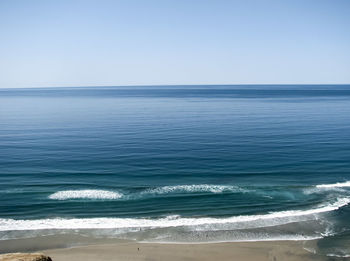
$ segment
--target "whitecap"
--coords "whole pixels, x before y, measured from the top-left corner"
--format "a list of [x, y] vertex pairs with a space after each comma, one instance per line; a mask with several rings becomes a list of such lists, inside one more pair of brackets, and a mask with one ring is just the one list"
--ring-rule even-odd
[[79, 199], [118, 199], [122, 197], [123, 196], [121, 193], [113, 191], [101, 190], [97, 190], [89, 189], [87, 190], [69, 190], [59, 191], [54, 193], [49, 196], [50, 199], [60, 200]]
[[197, 185], [186, 185], [164, 186], [151, 189], [146, 190], [141, 194], [160, 194], [181, 193], [206, 193], [204, 192], [213, 193], [234, 192], [244, 192], [245, 190], [236, 186], [228, 185], [215, 185], [203, 184], [199, 184]]
[[70, 219], [56, 218], [50, 219], [28, 220], [0, 219], [0, 231], [25, 230], [52, 229], [107, 229], [130, 228], [156, 228], [179, 227], [193, 226], [212, 225], [233, 224], [243, 222], [261, 222], [268, 226], [281, 224], [285, 224], [298, 221], [301, 217], [309, 216], [317, 218], [317, 214], [336, 210], [350, 203], [350, 198], [339, 198], [337, 201], [314, 208], [306, 210], [293, 210], [273, 212], [267, 214], [234, 216], [225, 218], [201, 217], [195, 218], [191, 217], [171, 216], [157, 219], [143, 218], [74, 218]]
[[316, 185], [316, 188], [337, 188], [350, 187], [350, 181], [345, 181], [347, 182], [342, 182], [331, 184], [326, 184]]

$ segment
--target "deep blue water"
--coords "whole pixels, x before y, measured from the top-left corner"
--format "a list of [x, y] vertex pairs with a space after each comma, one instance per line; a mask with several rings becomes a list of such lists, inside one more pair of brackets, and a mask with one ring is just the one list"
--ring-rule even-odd
[[0, 89], [0, 237], [4, 239], [26, 237], [39, 234], [68, 233], [73, 228], [75, 233], [88, 233], [101, 236], [151, 241], [199, 242], [208, 241], [233, 241], [279, 239], [301, 239], [324, 238], [318, 242], [329, 250], [333, 243], [337, 245], [336, 255], [349, 255], [350, 251], [338, 248], [349, 238], [350, 203], [350, 86], [344, 85], [297, 85], [265, 86], [171, 86], [32, 89]]

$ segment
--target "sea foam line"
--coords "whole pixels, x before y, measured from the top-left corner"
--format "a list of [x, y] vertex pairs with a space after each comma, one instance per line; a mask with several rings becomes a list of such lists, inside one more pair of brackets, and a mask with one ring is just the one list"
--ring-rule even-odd
[[84, 190], [69, 190], [59, 191], [54, 193], [49, 196], [49, 199], [59, 200], [82, 199], [122, 199], [136, 199], [149, 196], [169, 194], [176, 193], [219, 193], [229, 192], [233, 193], [240, 192], [245, 192], [245, 190], [236, 186], [228, 185], [216, 185], [201, 184], [197, 185], [185, 185], [165, 186], [148, 189], [140, 192], [132, 193], [125, 195], [119, 192], [113, 191], [88, 189]]
[[79, 219], [75, 218], [71, 219], [63, 219], [59, 218], [51, 219], [29, 220], [0, 219], [0, 231], [23, 230], [54, 229], [107, 229], [130, 228], [164, 228], [169, 227], [192, 226], [238, 223], [239, 222], [269, 221], [270, 224], [273, 220], [284, 220], [282, 223], [296, 222], [292, 217], [299, 217], [317, 214], [336, 210], [350, 203], [350, 198], [339, 198], [336, 202], [317, 208], [306, 210], [294, 210], [274, 212], [267, 214], [255, 215], [235, 216], [227, 218], [212, 218], [208, 217], [196, 218], [185, 218], [178, 216], [170, 216], [163, 218], [156, 219], [138, 218], [83, 218]]
[[350, 187], [350, 181], [345, 181], [347, 182], [342, 182], [331, 184], [326, 184], [316, 185], [316, 188], [337, 188], [346, 187]]
[[213, 193], [234, 192], [243, 192], [244, 190], [236, 186], [228, 185], [215, 185], [203, 184], [199, 184], [197, 185], [186, 185], [164, 186], [146, 190], [141, 194], [162, 194], [179, 193], [183, 192], [184, 193], [190, 193], [207, 192]]
[[102, 190], [67, 190], [63, 191], [59, 191], [50, 195], [49, 198], [52, 199], [58, 200], [79, 199], [117, 199], [122, 198], [123, 194], [117, 192]]

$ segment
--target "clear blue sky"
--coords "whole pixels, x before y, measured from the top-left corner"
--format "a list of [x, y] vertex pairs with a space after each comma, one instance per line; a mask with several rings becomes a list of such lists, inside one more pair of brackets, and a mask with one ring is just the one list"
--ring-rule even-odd
[[0, 0], [0, 87], [32, 87], [55, 86], [180, 84], [301, 83], [350, 83], [350, 0], [296, 0], [262, 1], [181, 0], [103, 1], [45, 0], [41, 1], [31, 0]]

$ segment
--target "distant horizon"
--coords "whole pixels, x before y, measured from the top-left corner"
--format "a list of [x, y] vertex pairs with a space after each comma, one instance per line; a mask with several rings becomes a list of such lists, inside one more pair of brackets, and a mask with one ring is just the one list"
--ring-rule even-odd
[[9, 90], [32, 89], [73, 89], [78, 88], [76, 89], [93, 88], [122, 88], [126, 87], [130, 88], [134, 87], [136, 88], [143, 87], [147, 88], [148, 87], [208, 87], [216, 87], [243, 86], [250, 87], [257, 86], [261, 87], [266, 86], [349, 86], [350, 88], [350, 83], [327, 84], [318, 83], [310, 84], [298, 84], [280, 83], [282, 84], [277, 83], [269, 84], [265, 83], [255, 84], [243, 83], [245, 84], [157, 84], [151, 85], [153, 84], [137, 85], [92, 85], [82, 86], [84, 85], [78, 86], [55, 86], [21, 87], [12, 87], [8, 88], [4, 87], [0, 87], [0, 90]]
[[109, 88], [110, 87], [160, 87], [164, 86], [165, 87], [188, 86], [204, 86], [208, 87], [213, 86], [345, 86], [350, 85], [350, 83], [338, 83], [334, 84], [330, 83], [312, 83], [304, 84], [300, 83], [296, 84], [290, 83], [261, 83], [257, 84], [253, 83], [244, 83], [240, 84], [150, 84], [128, 85], [80, 85], [74, 86], [75, 85], [60, 86], [39, 86], [17, 87], [0, 87], [0, 89], [38, 89], [61, 88], [86, 88], [105, 87]]

